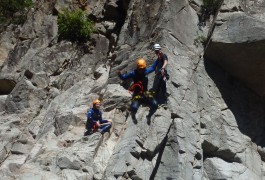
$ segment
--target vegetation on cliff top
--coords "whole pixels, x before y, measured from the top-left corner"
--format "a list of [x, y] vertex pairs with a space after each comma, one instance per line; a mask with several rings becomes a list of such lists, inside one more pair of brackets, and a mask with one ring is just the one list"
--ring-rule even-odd
[[93, 27], [93, 23], [90, 19], [89, 20], [85, 14], [85, 12], [80, 9], [78, 9], [74, 11], [70, 11], [66, 9], [64, 9], [60, 14], [59, 12], [57, 23], [58, 21], [58, 29], [59, 39], [63, 39], [72, 41], [73, 42], [77, 41], [81, 42], [86, 41], [90, 38], [91, 33], [94, 31]]

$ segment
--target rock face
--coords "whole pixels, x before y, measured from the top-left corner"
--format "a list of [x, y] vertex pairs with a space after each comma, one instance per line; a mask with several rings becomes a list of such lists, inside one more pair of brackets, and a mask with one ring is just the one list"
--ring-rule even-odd
[[[206, 49], [205, 56], [219, 64], [231, 74], [243, 82], [257, 94], [263, 97], [265, 94], [265, 87], [264, 83], [265, 78], [264, 71], [265, 64], [264, 60], [265, 52], [263, 49], [265, 42], [264, 20], [263, 15], [259, 13], [264, 10], [264, 1], [257, 3], [240, 1], [233, 4], [229, 4], [229, 1], [225, 1], [223, 7], [219, 10], [222, 11], [218, 15], [215, 22], [213, 23], [214, 29], [211, 38], [211, 40]], [[233, 12], [225, 12], [230, 9], [234, 9]]]
[[[158, 1], [102, 0], [78, 1], [66, 0], [42, 1], [35, 1], [33, 8], [28, 13], [26, 22], [22, 25], [9, 25], [0, 35], [0, 164], [0, 174], [3, 179], [129, 179], [249, 179], [261, 180], [265, 179], [264, 100], [263, 70], [265, 65], [262, 59], [264, 54], [264, 9], [265, 1], [225, 0], [216, 13], [211, 15], [205, 22], [201, 22], [203, 1], [171, 0]], [[133, 121], [128, 109], [131, 99], [127, 83], [122, 83], [116, 75], [116, 71], [129, 72], [135, 68], [135, 60], [143, 56], [150, 66], [156, 57], [152, 49], [153, 43], [160, 43], [169, 60], [168, 71], [171, 77], [167, 82], [168, 108], [159, 107], [151, 118], [149, 126], [146, 117], [150, 108], [142, 105], [136, 114], [137, 124]], [[83, 8], [89, 17], [95, 21], [96, 33], [92, 34], [91, 40], [82, 45], [58, 40], [57, 13], [66, 8]], [[94, 98], [103, 98], [103, 117], [114, 121], [110, 132], [104, 134], [96, 133], [84, 137], [86, 114]], [[208, 41], [205, 49], [200, 41], [208, 34]], [[152, 86], [154, 74], [150, 74], [148, 86]]]

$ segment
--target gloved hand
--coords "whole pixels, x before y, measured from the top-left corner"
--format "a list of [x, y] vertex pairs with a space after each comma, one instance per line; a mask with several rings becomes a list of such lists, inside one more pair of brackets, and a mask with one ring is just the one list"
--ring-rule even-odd
[[165, 71], [163, 67], [161, 70], [162, 77], [163, 76], [165, 75]]
[[121, 71], [119, 70], [117, 70], [117, 75], [120, 76], [121, 75]]

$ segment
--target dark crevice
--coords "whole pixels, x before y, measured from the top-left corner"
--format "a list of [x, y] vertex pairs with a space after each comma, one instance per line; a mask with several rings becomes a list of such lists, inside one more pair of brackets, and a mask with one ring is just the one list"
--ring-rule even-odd
[[210, 42], [211, 37], [216, 25], [216, 20], [218, 13], [219, 12], [224, 1], [225, 0], [220, 0], [218, 3], [217, 1], [210, 6], [208, 5], [203, 5], [202, 4], [201, 9], [198, 15], [199, 19], [199, 23], [198, 24], [199, 28], [206, 26], [206, 20], [207, 22], [212, 14], [214, 16], [213, 21], [207, 35], [207, 39], [204, 43], [205, 50]]
[[116, 23], [114, 28], [113, 29], [106, 32], [105, 36], [110, 40], [109, 47], [109, 51], [108, 53], [113, 51], [113, 47], [115, 47], [118, 40], [117, 38], [115, 42], [112, 37], [112, 34], [116, 34], [118, 38], [118, 36], [120, 33], [121, 29], [124, 24], [125, 20], [127, 16], [127, 12], [130, 1], [131, 0], [118, 0], [116, 4], [111, 5], [107, 3], [104, 8], [104, 16], [103, 18], [98, 20], [92, 17], [89, 17], [95, 21], [100, 22], [107, 21], [114, 22]]
[[[202, 144], [203, 157], [203, 161], [205, 161], [207, 158], [211, 158], [216, 157], [221, 159], [225, 161], [230, 163], [234, 162], [241, 163], [241, 160], [235, 156], [237, 155], [230, 150], [228, 149], [221, 150], [217, 147], [213, 145], [213, 144], [209, 142], [204, 140], [204, 142]], [[195, 154], [195, 157], [197, 160], [196, 156]], [[198, 158], [200, 157], [198, 156], [197, 156]]]
[[176, 113], [171, 113], [171, 119], [179, 118], [184, 119]]
[[160, 145], [159, 152], [157, 153], [159, 153], [157, 158], [155, 166], [153, 170], [149, 179], [151, 180], [155, 179], [155, 177], [156, 175], [161, 162], [162, 157], [164, 152], [164, 150], [168, 141], [168, 135], [172, 126], [174, 121], [172, 119], [171, 125], [170, 125], [167, 133], [165, 137]]
[[202, 122], [200, 122], [200, 127], [201, 129], [205, 129], [206, 128], [206, 124]]
[[185, 151], [180, 149], [179, 152], [181, 154], [187, 153]]
[[174, 87], [178, 88], [181, 87], [181, 84], [178, 84], [172, 81], [170, 82], [172, 83]]
[[[168, 135], [172, 126], [173, 122], [173, 119], [169, 127], [168, 131], [165, 136], [161, 143], [155, 148], [154, 152], [152, 152], [147, 149], [146, 149], [140, 153], [135, 152], [131, 153], [135, 158], [139, 159], [139, 158], [143, 159], [147, 159], [148, 161], [152, 161], [154, 157], [158, 154], [156, 161], [155, 167], [154, 168], [151, 174], [149, 179], [151, 180], [154, 179], [157, 173], [159, 167], [162, 162], [161, 161], [164, 151], [165, 147], [167, 146], [168, 140]], [[136, 140], [136, 143], [142, 148], [144, 148], [142, 142], [138, 140]], [[135, 173], [133, 173], [133, 176], [136, 177]]]
[[130, 1], [131, 0], [119, 0], [117, 3], [118, 7], [119, 17], [117, 18], [116, 27], [114, 29], [114, 33], [115, 31], [118, 35], [120, 33], [121, 29], [124, 24], [125, 20], [127, 16], [127, 12]]
[[[214, 154], [208, 153], [203, 153], [203, 161], [204, 161], [209, 158], [214, 158], [215, 157], [221, 159], [226, 162], [229, 163], [233, 163], [234, 162], [239, 163], [243, 163], [239, 160], [241, 159], [234, 158], [233, 160], [228, 158], [224, 158], [224, 157], [217, 154], [212, 153]], [[223, 153], [225, 153], [224, 151]]]
[[178, 14], [185, 9], [188, 5], [183, 6], [179, 11], [178, 10], [176, 14]]
[[33, 73], [31, 71], [27, 70], [24, 72], [24, 74], [29, 80], [32, 79], [33, 75]]
[[[222, 5], [224, 0], [217, 0], [215, 1], [206, 1], [202, 6], [201, 4], [200, 10], [198, 14], [199, 20], [199, 24], [198, 24], [201, 28], [201, 26], [205, 26], [206, 25], [206, 21], [208, 21], [209, 20], [211, 15], [215, 16], [216, 17], [218, 13], [219, 9], [220, 11], [221, 5]], [[213, 23], [215, 21], [214, 19]]]
[[155, 166], [153, 170], [149, 179], [152, 180], [154, 179], [158, 170], [159, 166], [160, 165], [163, 153], [168, 139], [168, 135], [167, 134], [162, 142], [161, 146], [156, 162]]
[[7, 79], [0, 79], [0, 95], [6, 95], [10, 94], [16, 85], [15, 81]]
[[202, 158], [202, 154], [199, 152], [198, 151], [195, 155], [195, 157], [197, 160], [201, 160]]
[[120, 0], [117, 2], [118, 8], [117, 6], [118, 17], [114, 20], [116, 20], [116, 24], [114, 28], [112, 33], [116, 34], [117, 36], [117, 38], [115, 42], [114, 43], [112, 39], [110, 38], [112, 37], [108, 37], [110, 40], [109, 48], [109, 52], [111, 52], [113, 51], [113, 47], [116, 47], [118, 40], [119, 35], [122, 28], [126, 19], [127, 15], [128, 8], [130, 1], [131, 0]]
[[120, 32], [124, 24], [125, 20], [127, 16], [128, 7], [130, 3], [130, 0], [118, 0], [116, 3], [108, 1], [104, 6], [103, 14], [103, 18], [99, 18], [92, 14], [88, 15], [89, 20], [90, 18], [93, 22], [101, 24], [105, 21], [111, 22], [116, 24], [115, 25], [113, 29], [106, 29], [106, 32], [101, 32], [99, 29], [98, 34], [101, 34], [106, 37], [109, 41], [108, 50], [107, 55], [108, 55], [106, 59], [113, 61], [115, 58], [116, 60], [116, 54], [114, 53], [119, 37]]

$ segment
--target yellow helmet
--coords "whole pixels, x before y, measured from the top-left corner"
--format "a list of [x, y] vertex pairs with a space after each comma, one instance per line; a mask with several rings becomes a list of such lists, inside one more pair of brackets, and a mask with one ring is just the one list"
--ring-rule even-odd
[[98, 99], [93, 100], [93, 104], [92, 102], [93, 106], [96, 104], [102, 102]]
[[142, 58], [141, 58], [137, 60], [137, 68], [142, 69], [142, 68], [146, 68], [146, 61]]

